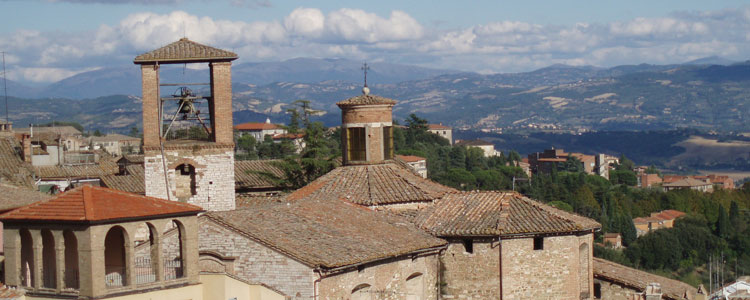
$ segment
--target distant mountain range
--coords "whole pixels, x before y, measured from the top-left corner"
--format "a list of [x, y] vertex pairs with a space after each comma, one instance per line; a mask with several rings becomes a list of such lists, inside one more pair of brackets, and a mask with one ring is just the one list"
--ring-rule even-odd
[[[721, 58], [712, 57], [677, 65], [629, 65], [607, 68], [555, 65], [526, 73], [482, 75], [391, 64], [373, 64], [368, 76], [372, 93], [398, 100], [399, 104], [394, 109], [395, 118], [401, 119], [412, 113], [452, 126], [475, 129], [553, 129], [573, 131], [598, 130], [631, 130], [693, 128], [722, 131], [750, 131], [750, 62], [729, 64]], [[284, 120], [285, 105], [299, 99], [311, 100], [314, 108], [328, 112], [319, 119], [330, 125], [336, 125], [341, 121], [335, 102], [360, 94], [362, 88], [360, 62], [335, 59], [296, 59], [277, 63], [240, 64], [233, 67], [233, 81], [235, 122], [264, 120], [268, 116], [278, 123]], [[125, 131], [133, 126], [140, 126], [140, 75], [136, 66], [84, 72], [41, 89], [29, 89], [29, 95], [11, 98], [11, 120], [20, 124], [48, 122], [52, 120], [79, 122], [88, 128], [109, 131]], [[164, 67], [162, 82], [208, 82], [207, 71]], [[83, 97], [90, 100], [70, 100]], [[112, 96], [113, 94], [137, 96]], [[48, 97], [39, 99], [35, 95]]]

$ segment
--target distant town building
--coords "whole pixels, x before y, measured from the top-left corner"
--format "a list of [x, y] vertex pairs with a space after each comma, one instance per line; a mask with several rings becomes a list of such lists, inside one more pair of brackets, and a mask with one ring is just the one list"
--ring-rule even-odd
[[717, 291], [710, 295], [708, 299], [713, 300], [743, 300], [750, 299], [750, 276], [744, 276], [737, 278], [737, 280], [722, 287]]
[[597, 156], [578, 153], [567, 153], [562, 149], [557, 149], [553, 148], [547, 149], [542, 152], [531, 153], [527, 157], [528, 162], [533, 173], [549, 174], [554, 169], [558, 168], [561, 164], [566, 162], [569, 157], [576, 157], [581, 163], [581, 170], [588, 174], [597, 174]]
[[594, 299], [635, 300], [659, 300], [663, 299], [672, 300], [701, 300], [705, 299], [705, 295], [700, 290], [685, 283], [632, 268], [621, 265], [601, 258], [593, 258], [594, 264]]
[[610, 169], [612, 169], [615, 164], [619, 164], [619, 160], [617, 157], [605, 154], [597, 154], [595, 157], [595, 165], [596, 163], [595, 169], [596, 174], [605, 178], [609, 180], [609, 173]]
[[484, 156], [487, 157], [495, 156], [499, 155], [499, 152], [495, 150], [493, 143], [485, 141], [480, 139], [474, 140], [458, 140], [456, 143], [457, 146], [472, 147], [481, 149], [484, 153]]
[[642, 217], [634, 218], [633, 222], [636, 228], [637, 234], [639, 236], [647, 233], [652, 230], [660, 229], [665, 228], [673, 228], [675, 220], [685, 215], [685, 213], [680, 211], [674, 210], [663, 210], [665, 211], [651, 213], [649, 217]]
[[96, 150], [101, 149], [114, 156], [119, 156], [123, 154], [127, 154], [138, 153], [141, 145], [141, 140], [140, 138], [119, 134], [108, 134], [103, 136], [94, 136], [90, 137], [91, 145], [93, 149], [91, 150]]
[[673, 182], [663, 183], [662, 186], [664, 191], [668, 191], [678, 189], [690, 189], [702, 192], [713, 192], [713, 185], [709, 182], [703, 181], [696, 179], [688, 177], [689, 178], [684, 178]]
[[588, 174], [595, 174], [596, 161], [595, 156], [591, 155], [588, 155], [580, 153], [570, 153], [569, 156], [577, 158], [582, 163], [583, 167], [583, 171]]
[[417, 173], [424, 178], [427, 178], [427, 165], [426, 158], [418, 156], [406, 155], [395, 155], [396, 159], [401, 161], [407, 165], [413, 170]]
[[647, 187], [651, 187], [658, 184], [662, 183], [662, 179], [657, 175], [659, 174], [652, 174], [642, 173], [638, 175], [638, 187], [646, 188]]
[[[281, 133], [272, 135], [273, 143], [280, 143], [283, 141], [289, 141], [293, 144], [295, 148], [295, 152], [298, 154], [302, 152], [306, 145], [304, 138], [305, 134], [303, 133]], [[263, 140], [258, 140], [261, 141]]]
[[261, 142], [264, 140], [266, 135], [270, 135], [283, 134], [287, 133], [283, 126], [276, 124], [271, 123], [270, 119], [267, 119], [265, 123], [245, 123], [239, 124], [234, 126], [234, 130], [238, 131], [240, 136], [247, 134], [252, 135], [256, 141]]
[[609, 245], [610, 247], [615, 248], [621, 248], [622, 246], [622, 238], [620, 233], [605, 233], [603, 237], [603, 241], [605, 246]]
[[438, 135], [446, 139], [450, 142], [451, 145], [453, 145], [452, 132], [452, 128], [448, 126], [444, 126], [441, 122], [440, 124], [428, 124], [428, 132], [430, 132]]

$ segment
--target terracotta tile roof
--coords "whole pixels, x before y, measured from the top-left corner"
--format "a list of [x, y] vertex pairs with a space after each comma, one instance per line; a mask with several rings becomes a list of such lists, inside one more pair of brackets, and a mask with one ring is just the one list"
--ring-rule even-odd
[[665, 187], [691, 187], [702, 186], [711, 185], [710, 183], [706, 183], [706, 182], [691, 178], [687, 177], [689, 178], [684, 178], [673, 182], [663, 183], [662, 186]]
[[396, 158], [401, 160], [405, 162], [417, 162], [421, 161], [426, 160], [424, 157], [409, 155], [396, 155]]
[[237, 160], [234, 165], [235, 173], [235, 188], [276, 188], [277, 186], [271, 179], [266, 176], [262, 175], [262, 173], [268, 173], [276, 176], [283, 177], [284, 173], [281, 169], [274, 164], [282, 161], [280, 160]]
[[119, 134], [106, 134], [108, 135], [100, 136], [92, 136], [91, 139], [94, 142], [109, 142], [130, 141], [140, 141], [140, 138], [125, 135]]
[[432, 248], [444, 246], [447, 242], [434, 237], [405, 220], [387, 212], [378, 212], [336, 199], [334, 201], [306, 199], [289, 203], [270, 202], [243, 209], [219, 212], [210, 212], [204, 215], [209, 218], [236, 230], [270, 247], [312, 267], [335, 268], [359, 263], [370, 262]]
[[0, 179], [11, 184], [31, 188], [34, 186], [33, 175], [33, 168], [30, 163], [24, 162], [17, 149], [20, 151], [21, 146], [18, 140], [13, 137], [0, 137]]
[[565, 158], [540, 158], [536, 160], [540, 162], [565, 162], [568, 160]]
[[130, 165], [126, 167], [128, 175], [108, 175], [100, 177], [102, 186], [113, 189], [141, 195], [145, 195], [145, 178], [143, 165]]
[[13, 209], [33, 203], [51, 198], [53, 196], [27, 188], [0, 183], [0, 212], [2, 212]]
[[175, 63], [184, 62], [230, 61], [238, 58], [237, 54], [232, 52], [204, 45], [191, 41], [186, 38], [181, 38], [180, 40], [155, 50], [139, 55], [135, 58], [134, 63], [139, 64], [158, 62], [171, 62]]
[[461, 146], [485, 146], [494, 145], [493, 143], [481, 140], [479, 139], [475, 139], [477, 140], [463, 140], [456, 142], [456, 145]]
[[459, 192], [450, 194], [437, 201], [433, 207], [423, 210], [416, 219], [417, 224], [439, 236], [496, 236], [525, 234], [563, 233], [583, 231], [596, 229], [602, 227], [596, 221], [574, 214], [563, 211], [528, 198], [517, 193], [490, 191], [480, 192]]
[[170, 215], [183, 215], [196, 214], [204, 210], [200, 207], [189, 204], [133, 194], [101, 187], [83, 186], [59, 195], [52, 199], [31, 204], [0, 215], [0, 221], [41, 221], [96, 222], [140, 218], [156, 217]]
[[281, 134], [276, 134], [271, 137], [275, 140], [288, 139], [297, 139], [304, 138], [305, 134], [303, 133], [285, 133]]
[[452, 129], [451, 127], [442, 125], [443, 124], [428, 124], [428, 129], [431, 130], [448, 130]]
[[285, 195], [269, 195], [247, 194], [241, 194], [239, 193], [235, 195], [236, 208], [242, 208], [253, 207], [258, 205], [270, 203], [275, 202], [280, 202], [284, 201]]
[[234, 126], [235, 131], [236, 130], [255, 131], [266, 130], [283, 129], [283, 127], [279, 125], [270, 123], [243, 123]]
[[417, 202], [429, 202], [441, 198], [444, 194], [457, 191], [456, 190], [439, 184], [423, 178], [402, 165], [395, 163], [386, 163], [373, 165], [354, 165], [338, 167], [327, 174], [317, 179], [306, 186], [290, 194], [287, 198], [292, 201], [308, 197], [337, 199], [342, 198], [356, 204], [370, 206]]
[[687, 178], [687, 176], [675, 175], [664, 175], [663, 178], [663, 182], [666, 183], [676, 182], [676, 181]]
[[674, 210], [664, 210], [657, 214], [656, 216], [665, 220], [672, 220], [681, 217], [685, 215], [685, 213], [680, 211]]
[[660, 284], [664, 298], [677, 300], [684, 299], [686, 294], [688, 299], [694, 299], [697, 293], [697, 289], [685, 283], [653, 274], [628, 267], [599, 258], [593, 258], [593, 270], [595, 278], [624, 285], [643, 292], [648, 284], [656, 282]]
[[34, 167], [37, 176], [43, 178], [99, 178], [103, 176], [115, 174], [119, 171], [118, 165], [114, 162], [107, 160], [103, 160], [96, 164], [65, 166], [38, 166]]
[[[50, 133], [55, 135], [70, 136], [83, 135], [80, 131], [74, 127], [70, 126], [41, 127], [35, 126], [37, 127], [33, 127], [34, 137], [35, 139], [39, 133]], [[30, 128], [14, 128], [14, 131], [21, 133], [30, 133]]]
[[368, 94], [366, 95], [361, 95], [349, 98], [345, 100], [335, 103], [340, 107], [352, 106], [361, 105], [394, 105], [397, 103], [395, 100], [383, 97]]
[[143, 164], [144, 162], [144, 155], [140, 154], [126, 154], [121, 157], [121, 158], [117, 160], [118, 163], [123, 162], [121, 163], [136, 164]]

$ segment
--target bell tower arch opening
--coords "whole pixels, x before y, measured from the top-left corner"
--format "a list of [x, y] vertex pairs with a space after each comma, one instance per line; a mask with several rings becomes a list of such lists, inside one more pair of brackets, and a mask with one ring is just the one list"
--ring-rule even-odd
[[[234, 145], [232, 111], [231, 62], [239, 58], [235, 53], [197, 43], [185, 37], [173, 43], [136, 57], [134, 63], [141, 66], [143, 101], [143, 139], [146, 195], [171, 200], [177, 200], [200, 206], [209, 211], [231, 210], [235, 208], [234, 189]], [[160, 82], [160, 69], [164, 64], [208, 64], [209, 82], [197, 83], [182, 82], [174, 83]], [[196, 163], [169, 168], [181, 160], [188, 160]], [[208, 89], [198, 87], [207, 85]]]

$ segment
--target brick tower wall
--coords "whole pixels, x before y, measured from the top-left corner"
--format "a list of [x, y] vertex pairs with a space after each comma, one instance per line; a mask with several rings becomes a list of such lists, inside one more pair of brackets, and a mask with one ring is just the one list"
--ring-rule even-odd
[[231, 62], [209, 63], [211, 74], [211, 87], [213, 100], [212, 105], [213, 106], [211, 119], [214, 132], [215, 142], [219, 144], [233, 144], [232, 96], [231, 77]]
[[392, 126], [392, 105], [361, 105], [342, 108], [342, 143], [343, 158], [345, 164], [349, 164], [347, 138], [348, 133], [346, 128], [357, 127], [364, 127], [366, 140], [366, 161], [360, 161], [360, 163], [378, 163], [384, 160], [384, 154], [383, 127]]
[[144, 139], [143, 146], [146, 147], [150, 146], [155, 147], [159, 146], [159, 120], [158, 116], [159, 96], [159, 67], [154, 64], [146, 64], [141, 65], [142, 81], [143, 137]]
[[[233, 210], [235, 206], [234, 151], [232, 147], [219, 147], [198, 146], [181, 148], [173, 147], [166, 147], [164, 151], [168, 171], [167, 173], [171, 200], [178, 201], [177, 182], [177, 167], [183, 164], [189, 164], [195, 168], [195, 195], [186, 200], [187, 203], [197, 205], [209, 211], [218, 211]], [[157, 149], [146, 149], [145, 154], [145, 185], [146, 195], [163, 199], [167, 199], [161, 152]]]

